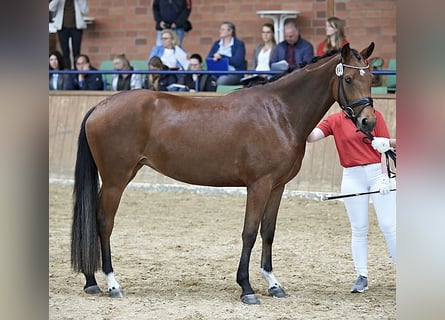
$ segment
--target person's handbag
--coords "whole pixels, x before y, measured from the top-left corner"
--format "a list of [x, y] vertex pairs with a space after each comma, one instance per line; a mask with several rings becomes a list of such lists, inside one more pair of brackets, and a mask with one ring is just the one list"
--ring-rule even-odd
[[188, 32], [192, 30], [192, 25], [190, 21], [188, 20], [186, 20], [183, 27], [185, 32]]

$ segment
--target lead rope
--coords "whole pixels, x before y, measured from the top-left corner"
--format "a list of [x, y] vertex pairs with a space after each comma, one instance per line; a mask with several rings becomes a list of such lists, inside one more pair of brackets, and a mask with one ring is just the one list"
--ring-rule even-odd
[[[394, 178], [396, 177], [396, 173], [395, 172], [391, 170], [390, 161], [388, 160], [392, 159], [394, 163], [394, 167], [396, 167], [396, 153], [394, 150], [390, 149], [389, 150], [385, 152], [386, 162], [387, 171], [389, 179], [390, 178]], [[371, 142], [374, 138], [374, 136], [370, 133], [369, 133], [359, 130], [356, 131], [361, 131], [366, 137], [363, 139], [369, 139]], [[365, 140], [364, 143], [366, 143]]]

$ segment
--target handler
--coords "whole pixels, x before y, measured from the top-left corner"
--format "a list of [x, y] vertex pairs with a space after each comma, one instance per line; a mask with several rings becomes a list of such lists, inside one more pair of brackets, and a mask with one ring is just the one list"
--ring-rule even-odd
[[381, 113], [376, 110], [377, 125], [371, 134], [376, 137], [370, 142], [366, 143], [363, 133], [359, 132], [353, 122], [344, 115], [343, 111], [330, 115], [317, 126], [307, 137], [307, 142], [316, 142], [328, 136], [333, 135], [343, 172], [341, 187], [341, 193], [359, 193], [380, 190], [378, 193], [345, 198], [344, 202], [352, 230], [352, 253], [357, 279], [351, 289], [352, 293], [361, 293], [368, 290], [368, 231], [369, 227], [368, 212], [370, 197], [374, 206], [380, 229], [384, 237], [394, 265], [396, 261], [396, 192], [389, 191], [396, 188], [395, 178], [389, 178], [386, 166], [385, 152], [391, 148], [395, 148], [396, 140], [390, 139], [388, 130]]

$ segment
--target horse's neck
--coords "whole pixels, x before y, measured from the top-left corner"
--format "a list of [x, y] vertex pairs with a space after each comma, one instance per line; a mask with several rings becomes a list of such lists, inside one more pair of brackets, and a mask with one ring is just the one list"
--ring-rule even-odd
[[310, 132], [320, 121], [335, 101], [331, 88], [331, 79], [335, 69], [335, 65], [329, 62], [316, 66], [309, 65], [307, 69], [295, 71], [278, 83], [277, 81], [275, 88], [270, 88], [279, 92], [280, 97], [287, 107], [290, 121], [297, 135], [306, 137]]

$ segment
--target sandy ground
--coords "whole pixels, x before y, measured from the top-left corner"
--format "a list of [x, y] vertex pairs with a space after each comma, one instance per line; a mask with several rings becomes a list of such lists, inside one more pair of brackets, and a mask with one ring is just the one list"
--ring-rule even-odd
[[[285, 289], [288, 297], [280, 299], [269, 297], [266, 292], [268, 286], [259, 273], [261, 242], [258, 238], [251, 257], [250, 276], [251, 283], [261, 301], [261, 305], [247, 306], [238, 301], [241, 290], [235, 280], [241, 247], [241, 233], [244, 213], [245, 197], [241, 195], [205, 195], [188, 192], [156, 192], [132, 188], [127, 189], [122, 199], [111, 238], [114, 271], [126, 295], [121, 299], [111, 299], [106, 294], [91, 296], [83, 293], [84, 277], [70, 270], [71, 186], [51, 184], [49, 202], [49, 319], [282, 319], [396, 319], [396, 292], [395, 273], [382, 236], [377, 227], [374, 211], [370, 210], [369, 261], [369, 292], [353, 295], [349, 291], [355, 279], [350, 249], [350, 229], [343, 203], [335, 201], [319, 201], [293, 197], [283, 198], [278, 218], [273, 251], [274, 273]], [[98, 272], [98, 281], [103, 291], [106, 287], [103, 276]]]

